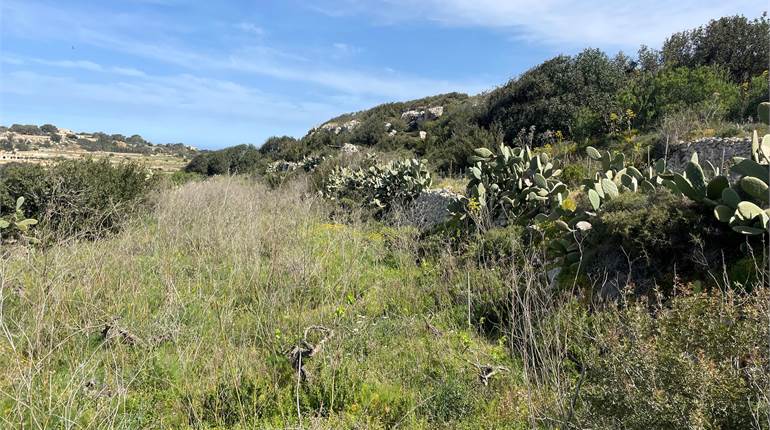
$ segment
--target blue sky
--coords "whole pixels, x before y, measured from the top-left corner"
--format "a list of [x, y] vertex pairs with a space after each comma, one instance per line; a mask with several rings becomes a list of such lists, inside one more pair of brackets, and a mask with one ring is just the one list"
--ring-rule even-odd
[[309, 0], [196, 1], [168, 0], [0, 0], [0, 123], [50, 123], [80, 131], [139, 134], [157, 143], [182, 142], [205, 148], [218, 148], [241, 143], [261, 144], [269, 135], [303, 136], [308, 129], [340, 113], [364, 109], [383, 102], [404, 100], [451, 91], [475, 93], [495, 87], [542, 61], [561, 53], [572, 54], [588, 46], [633, 54], [642, 43], [658, 48], [668, 34], [705, 23], [711, 18], [740, 13], [754, 18], [768, 8], [765, 0], [598, 1], [538, 0]]

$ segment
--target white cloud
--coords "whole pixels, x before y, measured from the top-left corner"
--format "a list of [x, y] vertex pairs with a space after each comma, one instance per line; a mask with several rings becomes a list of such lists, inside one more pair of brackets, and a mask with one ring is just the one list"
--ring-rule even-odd
[[258, 26], [253, 23], [245, 22], [242, 22], [235, 24], [235, 28], [243, 32], [254, 35], [258, 36], [262, 36], [265, 34], [265, 30]]
[[107, 103], [112, 108], [131, 105], [170, 111], [184, 111], [201, 114], [254, 120], [287, 121], [313, 121], [319, 114], [330, 115], [333, 110], [331, 106], [319, 103], [295, 104], [278, 95], [270, 95], [231, 81], [211, 79], [187, 74], [160, 76], [151, 76], [144, 74], [138, 79], [103, 82], [88, 80], [82, 77], [60, 76], [50, 73], [23, 71], [6, 72], [0, 93], [31, 97], [46, 101], [76, 100]]
[[423, 0], [418, 2], [411, 0], [330, 0], [319, 2], [315, 0], [310, 8], [330, 16], [357, 14], [370, 15], [379, 22], [390, 24], [406, 21], [430, 21], [449, 26], [492, 28], [511, 32], [515, 37], [534, 42], [541, 42], [554, 45], [635, 48], [642, 43], [658, 47], [671, 33], [704, 24], [709, 20], [727, 15], [742, 14], [752, 17], [758, 16], [769, 7], [767, 2], [759, 0], [680, 0], [676, 2], [668, 0], [628, 1], [586, 0]]
[[[12, 29], [26, 28], [34, 22], [55, 22], [59, 26], [66, 24], [74, 30], [70, 33], [38, 31], [22, 31], [26, 37], [66, 38], [75, 42], [176, 66], [202, 75], [212, 71], [228, 71], [314, 85], [330, 91], [339, 91], [358, 97], [375, 97], [379, 100], [389, 100], [415, 98], [442, 92], [459, 91], [476, 93], [490, 87], [491, 83], [476, 81], [461, 82], [422, 77], [394, 72], [388, 69], [359, 69], [334, 65], [334, 61], [361, 51], [358, 47], [342, 42], [333, 43], [328, 50], [308, 58], [301, 54], [271, 47], [261, 43], [249, 46], [237, 46], [228, 52], [206, 51], [198, 47], [188, 46], [163, 33], [146, 35], [130, 24], [132, 20], [121, 14], [113, 15], [103, 12], [98, 16], [90, 16], [77, 9], [62, 10], [37, 4], [20, 3], [14, 0], [4, 0], [3, 8], [8, 12], [4, 18], [5, 27]], [[57, 65], [97, 71], [97, 66], [87, 61], [59, 61]], [[255, 34], [263, 33], [263, 29], [252, 23], [244, 21], [232, 24], [235, 29]], [[112, 67], [111, 72], [129, 75], [142, 72]], [[153, 32], [158, 31], [158, 22], [153, 21]]]

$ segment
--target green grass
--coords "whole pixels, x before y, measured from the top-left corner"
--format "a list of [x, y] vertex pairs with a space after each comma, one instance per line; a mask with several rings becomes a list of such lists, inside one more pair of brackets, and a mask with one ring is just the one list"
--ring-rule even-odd
[[[260, 186], [231, 178], [186, 185], [161, 195], [156, 210], [113, 238], [30, 252], [2, 262], [3, 340], [0, 344], [0, 415], [7, 426], [31, 428], [166, 428], [240, 426], [251, 428], [275, 427], [353, 428], [354, 424], [374, 428], [479, 427], [509, 428], [523, 423], [522, 403], [515, 396], [517, 372], [500, 374], [489, 387], [481, 387], [474, 363], [514, 366], [503, 347], [467, 329], [463, 304], [456, 301], [459, 287], [440, 279], [440, 271], [429, 265], [418, 267], [411, 253], [414, 232], [367, 225], [344, 225], [328, 220], [322, 203], [293, 188], [271, 193]], [[299, 384], [285, 352], [300, 340], [304, 328], [320, 324], [335, 331], [320, 353], [308, 361], [309, 381]], [[137, 338], [136, 344], [102, 340], [101, 330], [117, 318], [117, 325]], [[435, 336], [426, 320], [442, 332]]]
[[[429, 244], [415, 230], [356, 220], [355, 214], [341, 213], [306, 191], [301, 178], [272, 191], [257, 182], [229, 177], [192, 182], [157, 193], [149, 210], [112, 236], [94, 241], [68, 242], [46, 248], [8, 248], [0, 263], [0, 428], [141, 428], [472, 429], [549, 428], [770, 428], [770, 379], [767, 340], [770, 336], [770, 289], [738, 293], [728, 289], [702, 292], [689, 285], [675, 284], [678, 295], [653, 303], [631, 296], [614, 303], [590, 303], [579, 294], [559, 294], [548, 282], [537, 246], [522, 246], [522, 228], [498, 229], [476, 238], [466, 250], [443, 246], [437, 237]], [[303, 361], [308, 378], [302, 382], [288, 355], [311, 325], [334, 330], [315, 355]], [[483, 385], [478, 366], [505, 367]], [[306, 340], [317, 345], [323, 336], [314, 330]]]

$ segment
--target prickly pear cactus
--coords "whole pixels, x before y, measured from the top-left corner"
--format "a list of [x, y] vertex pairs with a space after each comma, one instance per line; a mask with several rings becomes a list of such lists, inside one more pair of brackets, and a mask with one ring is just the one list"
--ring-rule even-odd
[[551, 208], [561, 205], [568, 192], [567, 187], [558, 178], [561, 172], [545, 153], [536, 154], [528, 147], [512, 148], [501, 144], [496, 153], [487, 148], [477, 148], [470, 160], [474, 163], [469, 169], [469, 181], [465, 198], [458, 202], [450, 209], [455, 219], [462, 220], [481, 214], [488, 220], [501, 219], [527, 221], [539, 213], [548, 212]]
[[350, 199], [364, 204], [379, 212], [386, 211], [396, 203], [402, 203], [413, 199], [425, 189], [429, 188], [432, 182], [431, 175], [424, 160], [409, 159], [402, 161], [395, 161], [385, 164], [374, 164], [367, 168], [352, 169], [345, 167], [338, 167], [327, 176], [323, 185], [322, 193], [327, 199], [335, 200]]

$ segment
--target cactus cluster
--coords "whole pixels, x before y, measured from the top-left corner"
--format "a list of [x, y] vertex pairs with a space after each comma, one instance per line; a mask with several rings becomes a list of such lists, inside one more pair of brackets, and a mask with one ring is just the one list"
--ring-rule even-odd
[[393, 204], [408, 201], [414, 198], [431, 185], [432, 179], [424, 160], [409, 159], [401, 161], [395, 161], [385, 164], [374, 164], [367, 168], [352, 169], [347, 167], [337, 167], [328, 175], [323, 186], [322, 194], [327, 198], [335, 200], [351, 199], [362, 203], [376, 210], [380, 211], [389, 209]]
[[712, 207], [717, 205], [724, 189], [729, 188], [729, 181], [727, 177], [720, 174], [720, 169], [716, 167], [711, 163], [707, 161], [708, 170], [706, 171], [700, 166], [697, 152], [692, 154], [691, 160], [686, 164], [684, 172], [663, 175], [674, 183], [667, 182], [668, 187], [674, 192], [682, 194], [691, 200], [696, 202], [705, 204]]
[[501, 144], [495, 153], [487, 148], [477, 148], [471, 160], [474, 164], [469, 170], [469, 181], [466, 196], [451, 206], [450, 211], [456, 219], [466, 219], [475, 213], [484, 212], [490, 220], [507, 219], [549, 233], [548, 247], [555, 263], [573, 267], [581, 262], [582, 254], [579, 243], [580, 238], [593, 228], [592, 222], [602, 209], [603, 204], [627, 192], [653, 192], [660, 187], [664, 187], [713, 211], [717, 220], [727, 223], [733, 231], [747, 235], [765, 234], [770, 227], [770, 134], [760, 140], [755, 131], [751, 158], [735, 158], [730, 173], [741, 177], [732, 184], [729, 177], [707, 160], [704, 167], [699, 162], [698, 153], [694, 153], [682, 172], [669, 172], [663, 160], [658, 160], [642, 170], [627, 164], [623, 154], [614, 154], [591, 147], [586, 149], [589, 159], [599, 163], [600, 169], [593, 177], [583, 180], [582, 189], [590, 204], [590, 208], [578, 208], [565, 184], [558, 180], [560, 171], [546, 154], [536, 154], [527, 147], [511, 148]]
[[471, 160], [474, 164], [469, 170], [470, 177], [465, 198], [457, 202], [450, 210], [455, 218], [461, 220], [466, 218], [472, 211], [481, 211], [494, 221], [501, 218], [526, 220], [562, 204], [568, 193], [567, 186], [558, 179], [561, 172], [544, 153], [536, 154], [528, 147], [512, 148], [501, 144], [496, 153], [486, 148], [477, 148]]
[[740, 179], [731, 187], [724, 187], [714, 208], [714, 216], [721, 222], [727, 223], [735, 231], [747, 235], [758, 235], [766, 233], [770, 225], [770, 190], [768, 186], [770, 182], [770, 156], [770, 135], [765, 135], [761, 142], [755, 130], [752, 145], [752, 158], [735, 157], [732, 172], [740, 175]]

